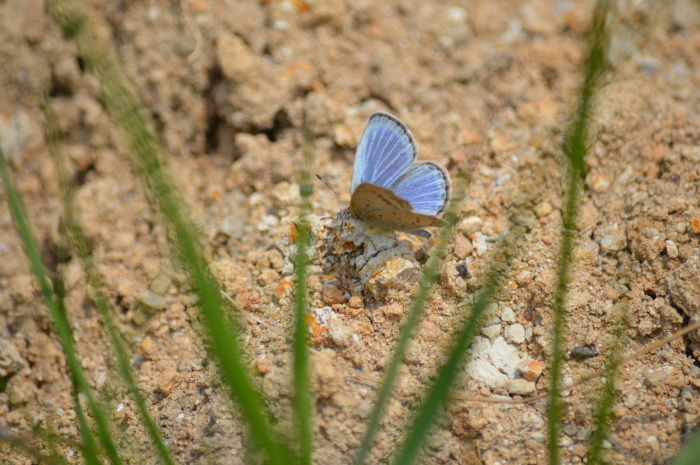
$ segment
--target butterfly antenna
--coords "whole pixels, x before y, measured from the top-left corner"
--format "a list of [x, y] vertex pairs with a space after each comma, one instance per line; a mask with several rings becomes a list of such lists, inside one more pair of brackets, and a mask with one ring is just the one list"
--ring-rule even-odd
[[345, 204], [349, 209], [349, 206], [344, 200], [330, 185], [327, 181], [323, 179], [320, 175], [316, 174], [316, 177], [328, 188], [338, 197], [343, 204]]

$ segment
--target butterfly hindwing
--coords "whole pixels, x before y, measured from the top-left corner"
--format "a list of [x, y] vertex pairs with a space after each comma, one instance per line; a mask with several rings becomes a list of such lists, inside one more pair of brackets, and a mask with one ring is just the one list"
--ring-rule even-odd
[[430, 162], [412, 164], [395, 182], [391, 187], [392, 191], [399, 197], [408, 201], [411, 205], [414, 212], [429, 215], [436, 215], [443, 211], [449, 196], [449, 178], [447, 173], [442, 167]]
[[412, 207], [409, 202], [395, 195], [391, 190], [369, 183], [361, 183], [354, 192], [351, 198], [350, 209], [353, 215], [358, 218], [363, 219], [369, 214], [376, 211], [385, 211], [390, 210], [412, 212]]
[[438, 226], [443, 222], [435, 216], [414, 212], [410, 202], [394, 194], [391, 190], [368, 183], [362, 183], [356, 190], [351, 199], [350, 210], [353, 215], [373, 227], [384, 230], [392, 230], [409, 231], [417, 228]]
[[442, 220], [434, 216], [411, 212], [391, 210], [385, 211], [377, 211], [367, 214], [363, 221], [373, 227], [384, 230], [410, 231], [426, 227], [436, 227], [442, 225]]

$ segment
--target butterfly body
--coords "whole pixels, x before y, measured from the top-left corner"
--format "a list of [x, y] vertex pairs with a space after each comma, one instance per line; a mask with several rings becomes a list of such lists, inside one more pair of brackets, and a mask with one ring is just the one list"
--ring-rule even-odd
[[429, 237], [428, 233], [420, 230], [424, 227], [432, 227], [441, 225], [442, 221], [438, 216], [444, 209], [449, 197], [449, 176], [443, 168], [431, 162], [415, 163], [416, 153], [415, 143], [406, 126], [393, 116], [383, 113], [375, 113], [369, 120], [358, 145], [353, 174], [350, 208], [351, 214], [369, 225], [371, 229], [416, 232], [423, 237]]

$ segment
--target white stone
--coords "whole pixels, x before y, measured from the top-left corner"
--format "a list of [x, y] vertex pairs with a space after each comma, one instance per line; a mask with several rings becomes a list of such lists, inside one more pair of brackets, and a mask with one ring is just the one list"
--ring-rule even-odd
[[515, 344], [519, 344], [525, 342], [525, 330], [523, 326], [519, 323], [515, 323], [506, 327], [504, 331], [504, 335], [507, 341]]
[[481, 333], [489, 339], [492, 340], [499, 336], [502, 329], [502, 325], [500, 324], [496, 324], [488, 326], [481, 328]]
[[515, 323], [516, 321], [514, 312], [512, 308], [507, 306], [502, 309], [501, 316], [501, 320], [505, 323]]

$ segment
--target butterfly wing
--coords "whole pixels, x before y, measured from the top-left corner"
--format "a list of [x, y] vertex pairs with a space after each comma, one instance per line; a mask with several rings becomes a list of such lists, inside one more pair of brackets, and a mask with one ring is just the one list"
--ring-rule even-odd
[[410, 202], [398, 196], [390, 190], [370, 183], [361, 183], [351, 197], [350, 209], [353, 216], [362, 220], [372, 227], [384, 230], [390, 230], [409, 231], [417, 228], [439, 226], [443, 222], [435, 216], [414, 212]]
[[413, 212], [426, 215], [436, 215], [443, 211], [449, 197], [450, 184], [448, 175], [444, 168], [430, 162], [412, 164], [390, 187], [396, 196], [407, 201], [411, 206]]
[[364, 183], [370, 183], [377, 186], [388, 188], [397, 181], [412, 164], [416, 157], [416, 146], [410, 133], [403, 123], [391, 115], [384, 113], [376, 113], [371, 116], [359, 142], [356, 152], [351, 190], [354, 196], [357, 187]]

